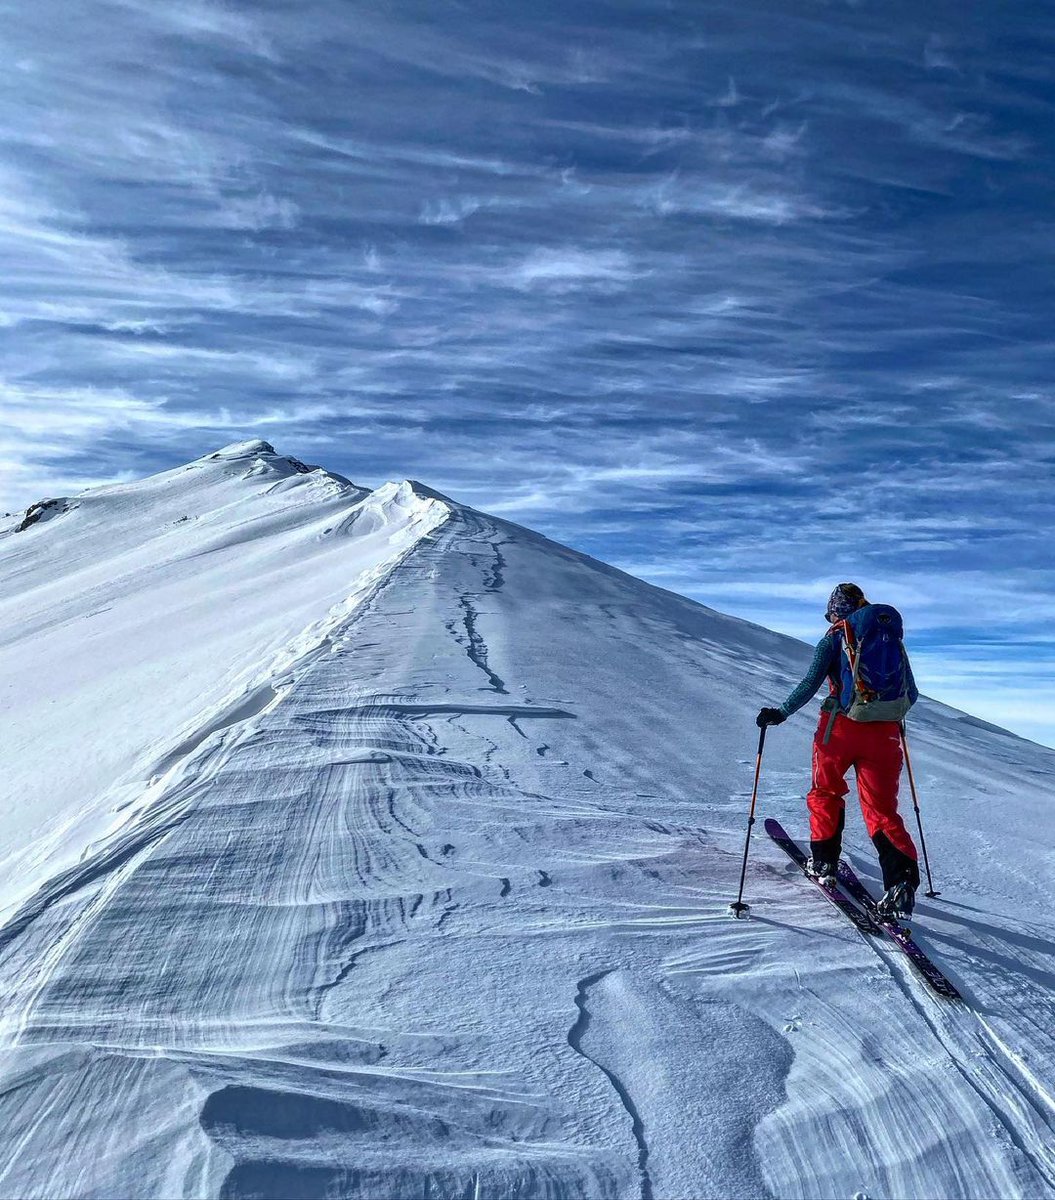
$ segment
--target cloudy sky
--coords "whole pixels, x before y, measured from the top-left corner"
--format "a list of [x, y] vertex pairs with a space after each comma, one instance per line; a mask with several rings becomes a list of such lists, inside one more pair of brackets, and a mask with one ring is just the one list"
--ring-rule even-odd
[[805, 637], [817, 637], [830, 584], [846, 577], [904, 608], [924, 690], [1055, 745], [1055, 574], [1050, 553], [1055, 417], [1051, 388], [1055, 9], [1036, 2], [813, 0], [451, 0], [10, 2], [4, 4], [5, 71], [0, 76], [0, 509], [165, 468], [250, 434], [368, 484], [409, 475], [723, 609]]

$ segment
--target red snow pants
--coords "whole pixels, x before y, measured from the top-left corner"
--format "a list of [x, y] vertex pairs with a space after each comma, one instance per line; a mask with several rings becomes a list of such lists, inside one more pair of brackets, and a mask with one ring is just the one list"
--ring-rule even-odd
[[806, 798], [810, 814], [811, 844], [815, 857], [838, 859], [845, 813], [844, 799], [849, 789], [844, 777], [851, 767], [855, 769], [861, 806], [867, 830], [878, 851], [887, 885], [899, 876], [918, 877], [917, 852], [897, 808], [898, 794], [903, 758], [900, 728], [896, 722], [856, 722], [839, 713], [826, 740], [831, 714], [822, 711], [813, 746], [812, 786]]

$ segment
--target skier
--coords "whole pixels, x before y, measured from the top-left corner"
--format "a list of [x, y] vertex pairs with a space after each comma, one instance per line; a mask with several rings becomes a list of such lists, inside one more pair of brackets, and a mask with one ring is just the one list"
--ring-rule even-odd
[[[870, 605], [858, 584], [840, 583], [832, 592], [825, 615], [830, 628], [817, 644], [809, 672], [779, 708], [762, 707], [756, 722], [759, 727], [780, 724], [809, 701], [827, 677], [832, 692], [823, 704], [813, 747], [812, 784], [807, 800], [810, 815], [811, 855], [806, 871], [825, 886], [835, 881], [845, 820], [846, 772], [854, 767], [863, 817], [881, 863], [885, 893], [878, 906], [886, 916], [910, 916], [920, 879], [916, 849], [896, 806], [903, 759], [900, 720], [919, 697], [909, 663], [900, 644], [900, 617], [893, 608]], [[881, 699], [860, 685], [854, 650], [871, 653], [865, 640], [856, 645], [854, 629], [876, 627], [871, 618], [892, 623], [898, 632], [896, 697]], [[853, 701], [861, 699], [879, 702], [871, 713]], [[849, 617], [869, 607], [874, 613], [862, 613], [850, 624]], [[878, 719], [873, 713], [898, 719]], [[888, 647], [893, 638], [882, 638]]]

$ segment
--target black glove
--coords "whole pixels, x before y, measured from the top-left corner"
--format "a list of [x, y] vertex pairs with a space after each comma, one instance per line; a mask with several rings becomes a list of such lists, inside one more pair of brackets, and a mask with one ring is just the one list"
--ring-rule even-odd
[[760, 728], [772, 725], [778, 725], [782, 723], [787, 719], [786, 715], [780, 709], [768, 707], [764, 707], [760, 711], [756, 719], [756, 725]]

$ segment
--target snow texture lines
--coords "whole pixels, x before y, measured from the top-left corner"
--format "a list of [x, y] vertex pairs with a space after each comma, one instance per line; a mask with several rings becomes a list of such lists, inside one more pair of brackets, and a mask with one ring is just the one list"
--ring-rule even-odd
[[898, 976], [900, 984], [959, 1074], [991, 1113], [997, 1127], [1055, 1196], [1055, 1126], [1051, 1096], [1029, 1073], [1024, 1071], [1004, 1042], [993, 1034], [991, 1027], [984, 1017], [971, 1011], [944, 1012], [925, 996], [919, 996], [912, 991], [911, 982]]
[[642, 1200], [653, 1200], [653, 1190], [648, 1168], [649, 1151], [642, 1119], [628, 1091], [615, 1072], [583, 1048], [583, 1041], [590, 1027], [591, 1019], [588, 1005], [590, 989], [611, 973], [610, 969], [598, 972], [583, 979], [578, 982], [575, 999], [578, 1016], [568, 1034], [568, 1042], [572, 1049], [592, 1063], [602, 1072], [612, 1086], [631, 1121], [632, 1132], [637, 1148], [637, 1161], [640, 1174]]

